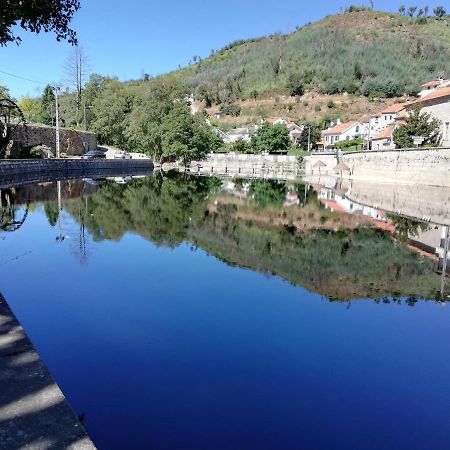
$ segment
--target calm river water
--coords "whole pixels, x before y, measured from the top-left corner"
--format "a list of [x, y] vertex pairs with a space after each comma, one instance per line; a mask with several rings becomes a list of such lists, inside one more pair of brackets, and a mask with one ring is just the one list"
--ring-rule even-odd
[[450, 428], [450, 317], [448, 288], [443, 281], [438, 257], [445, 228], [349, 202], [341, 191], [303, 183], [192, 178], [174, 174], [163, 177], [157, 174], [147, 178], [53, 182], [2, 190], [2, 228], [0, 235], [1, 291], [13, 309], [77, 414], [84, 414], [86, 430], [100, 449], [435, 449], [448, 449]]

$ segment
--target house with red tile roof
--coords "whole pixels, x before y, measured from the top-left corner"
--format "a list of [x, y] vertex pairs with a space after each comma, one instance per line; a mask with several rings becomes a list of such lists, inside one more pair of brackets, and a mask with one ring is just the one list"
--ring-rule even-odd
[[409, 103], [397, 103], [388, 107], [381, 112], [381, 127], [383, 128], [395, 122], [396, 119], [401, 112], [405, 110]]
[[395, 149], [395, 146], [393, 138], [393, 133], [396, 125], [391, 125], [386, 128], [372, 138], [372, 150], [388, 150]]
[[428, 95], [433, 92], [437, 89], [450, 86], [450, 80], [445, 80], [441, 78], [439, 79], [430, 81], [421, 85], [421, 90], [419, 94], [420, 99], [421, 98]]
[[350, 121], [352, 122], [339, 123], [330, 127], [322, 132], [322, 139], [325, 152], [326, 151], [335, 149], [337, 143], [342, 141], [363, 138], [363, 128], [362, 124], [358, 121]]
[[440, 87], [427, 95], [414, 102], [414, 104], [419, 104], [422, 108], [422, 112], [430, 114], [431, 118], [434, 118], [440, 121], [441, 127], [442, 145], [446, 147], [450, 147], [450, 83], [449, 86]]

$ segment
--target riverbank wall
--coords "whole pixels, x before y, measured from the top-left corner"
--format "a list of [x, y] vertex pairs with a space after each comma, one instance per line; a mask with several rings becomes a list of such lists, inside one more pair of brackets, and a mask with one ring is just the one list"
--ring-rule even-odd
[[8, 305], [4, 297], [0, 294], [0, 431], [0, 449], [45, 449], [49, 448], [62, 449], [95, 450], [95, 446], [87, 435], [85, 430], [60, 389], [50, 374], [47, 368]]
[[189, 167], [190, 172], [203, 175], [232, 176], [244, 178], [253, 178], [257, 177], [271, 179], [294, 179], [301, 175], [301, 168], [297, 157], [293, 156], [273, 155], [228, 154], [212, 154], [203, 160], [192, 162]]
[[78, 178], [94, 178], [110, 176], [139, 175], [149, 175], [153, 172], [154, 166], [153, 161], [149, 159], [108, 160], [56, 159], [38, 159], [34, 160], [0, 160], [0, 188], [15, 186], [19, 184], [25, 184], [42, 182], [56, 180], [62, 180]]
[[[305, 174], [335, 175], [337, 174], [343, 178], [358, 180], [413, 185], [425, 185], [450, 187], [450, 148], [418, 148], [412, 149], [382, 150], [348, 153], [341, 154], [338, 161], [336, 153], [317, 153], [304, 158], [304, 164]], [[338, 162], [343, 162], [350, 170], [335, 170]]]

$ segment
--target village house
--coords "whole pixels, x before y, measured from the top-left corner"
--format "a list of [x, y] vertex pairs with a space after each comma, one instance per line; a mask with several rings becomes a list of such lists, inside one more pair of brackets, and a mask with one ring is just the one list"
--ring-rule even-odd
[[224, 139], [224, 143], [234, 143], [240, 140], [250, 143], [252, 135], [256, 133], [259, 127], [255, 126], [248, 126], [250, 127], [239, 128], [233, 129], [226, 133]]
[[286, 126], [288, 130], [290, 139], [292, 143], [296, 144], [299, 140], [301, 136], [304, 129], [304, 127], [298, 125], [293, 122], [287, 122]]
[[322, 137], [323, 151], [331, 150], [335, 149], [338, 142], [351, 140], [358, 139], [363, 137], [363, 128], [361, 123], [357, 121], [351, 121], [353, 122], [340, 123], [327, 129], [322, 132]]
[[395, 149], [395, 144], [393, 138], [393, 133], [396, 125], [391, 125], [377, 134], [372, 138], [372, 150], [390, 150]]
[[421, 99], [422, 98], [430, 94], [440, 88], [445, 87], [449, 87], [450, 85], [450, 80], [445, 80], [441, 78], [440, 78], [436, 80], [433, 80], [422, 85], [421, 86], [421, 90], [418, 95]]
[[384, 110], [381, 113], [380, 125], [382, 129], [383, 129], [393, 124], [401, 112], [405, 110], [409, 103], [397, 103], [388, 107]]
[[442, 145], [445, 147], [450, 147], [450, 86], [446, 87], [440, 87], [429, 94], [416, 101], [414, 104], [419, 104], [422, 108], [422, 112], [430, 114], [431, 118], [439, 120], [441, 124]]

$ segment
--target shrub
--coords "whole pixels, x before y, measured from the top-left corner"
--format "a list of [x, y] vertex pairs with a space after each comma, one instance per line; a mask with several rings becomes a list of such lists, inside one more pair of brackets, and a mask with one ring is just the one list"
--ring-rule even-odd
[[220, 108], [220, 112], [226, 115], [237, 117], [241, 114], [241, 108], [237, 105], [231, 104], [227, 104], [229, 105], [224, 105]]

